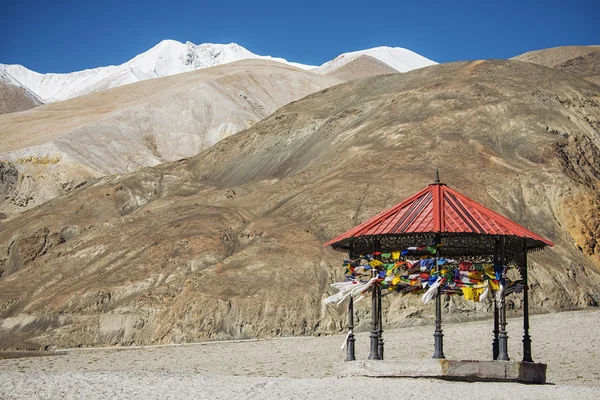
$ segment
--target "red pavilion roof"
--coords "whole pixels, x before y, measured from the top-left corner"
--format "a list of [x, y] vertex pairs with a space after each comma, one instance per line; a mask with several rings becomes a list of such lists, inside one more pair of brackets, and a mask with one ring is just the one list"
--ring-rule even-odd
[[346, 242], [352, 238], [369, 235], [397, 235], [413, 233], [465, 233], [515, 236], [530, 239], [540, 246], [548, 245], [553, 246], [554, 244], [503, 216], [481, 205], [473, 200], [441, 183], [436, 183], [430, 185], [407, 199], [326, 243], [325, 246]]

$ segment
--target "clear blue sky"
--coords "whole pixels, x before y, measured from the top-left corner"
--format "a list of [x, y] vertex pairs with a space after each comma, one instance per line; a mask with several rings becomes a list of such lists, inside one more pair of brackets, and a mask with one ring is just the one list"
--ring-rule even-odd
[[567, 0], [440, 1], [414, 0], [409, 2], [372, 0], [356, 2], [352, 1], [302, 0], [297, 1], [219, 0], [212, 1], [148, 0], [55, 1], [5, 0], [0, 7], [0, 63], [17, 63], [39, 72], [67, 72], [100, 66], [123, 63], [165, 39], [203, 43], [237, 43], [258, 54], [283, 57], [291, 61], [318, 65], [344, 52], [383, 45], [405, 47], [439, 62], [488, 58], [506, 58], [531, 50], [556, 46], [600, 44], [600, 0]]

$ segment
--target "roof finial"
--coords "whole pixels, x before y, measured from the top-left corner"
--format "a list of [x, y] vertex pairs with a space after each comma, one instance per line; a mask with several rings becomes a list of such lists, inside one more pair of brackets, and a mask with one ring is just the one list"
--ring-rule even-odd
[[436, 178], [435, 183], [440, 183], [439, 174], [439, 172], [437, 168], [436, 171]]

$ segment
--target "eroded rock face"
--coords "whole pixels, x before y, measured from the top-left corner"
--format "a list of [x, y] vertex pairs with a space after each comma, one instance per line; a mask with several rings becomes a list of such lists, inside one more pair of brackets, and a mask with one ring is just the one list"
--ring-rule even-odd
[[[343, 279], [340, 263], [344, 255], [322, 247], [322, 243], [409, 196], [432, 181], [437, 167], [444, 183], [555, 242], [557, 247], [530, 255], [531, 304], [534, 311], [598, 305], [600, 299], [598, 247], [598, 169], [600, 89], [583, 79], [533, 64], [513, 61], [481, 61], [434, 66], [408, 73], [369, 78], [330, 88], [292, 103], [251, 128], [224, 139], [196, 157], [123, 175], [98, 179], [8, 221], [0, 222], [0, 264], [5, 271], [0, 279], [0, 310], [2, 339], [57, 346], [166, 343], [210, 339], [329, 333], [341, 330], [344, 324], [344, 309], [322, 306], [322, 299], [331, 293], [329, 283]], [[423, 305], [417, 296], [386, 296], [386, 326], [432, 322], [432, 304]], [[478, 318], [490, 311], [489, 306], [453, 298], [444, 299], [445, 320]], [[368, 304], [358, 304], [358, 329], [366, 329]], [[521, 298], [511, 297], [511, 308], [519, 313]]]
[[0, 161], [0, 197], [5, 198], [12, 192], [18, 180], [19, 175], [17, 170], [12, 163]]

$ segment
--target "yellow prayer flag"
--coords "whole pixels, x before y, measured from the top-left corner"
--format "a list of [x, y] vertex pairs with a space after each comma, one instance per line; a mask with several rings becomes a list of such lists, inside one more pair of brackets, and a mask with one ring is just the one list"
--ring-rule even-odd
[[468, 274], [468, 278], [473, 279], [481, 280], [483, 279], [483, 275], [481, 271], [469, 271]]
[[479, 299], [480, 295], [484, 292], [484, 288], [479, 288], [464, 287], [460, 288], [462, 289], [465, 300], [468, 300], [479, 301]]
[[495, 279], [495, 273], [494, 266], [491, 264], [487, 264], [485, 265], [484, 266], [484, 271], [486, 276], [491, 279]]
[[470, 287], [461, 287], [463, 294], [465, 300], [473, 300], [474, 294], [474, 289]]

